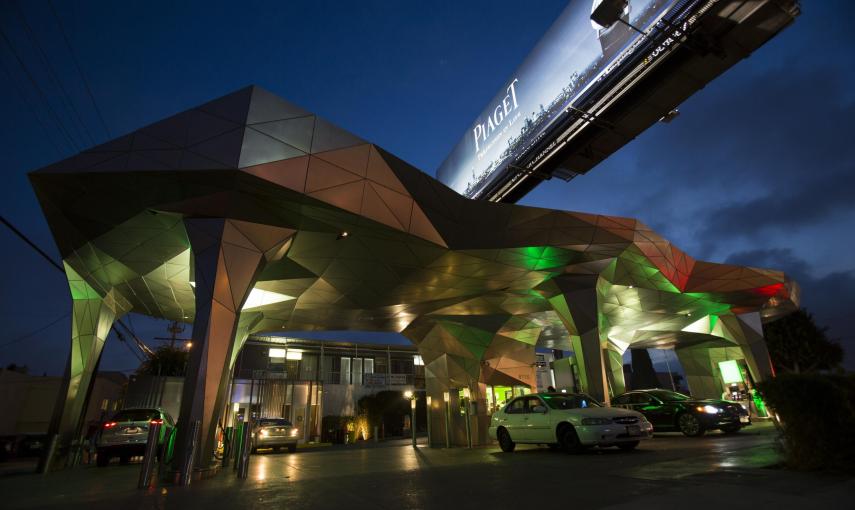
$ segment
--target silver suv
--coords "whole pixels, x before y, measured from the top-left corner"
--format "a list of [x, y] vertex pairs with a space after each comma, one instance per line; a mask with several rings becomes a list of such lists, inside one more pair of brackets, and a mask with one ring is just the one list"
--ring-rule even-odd
[[162, 445], [170, 436], [175, 426], [171, 416], [165, 411], [159, 408], [138, 408], [121, 410], [110, 420], [104, 423], [96, 441], [97, 467], [106, 467], [113, 457], [119, 457], [121, 464], [127, 464], [132, 456], [144, 455], [148, 437], [149, 426], [154, 422], [158, 422], [162, 425], [157, 444]]
[[283, 447], [287, 448], [290, 453], [295, 452], [297, 447], [299, 430], [293, 426], [291, 422], [282, 418], [261, 418], [256, 421], [253, 429], [252, 438], [252, 452], [255, 453], [258, 449], [267, 448], [271, 448], [276, 451]]

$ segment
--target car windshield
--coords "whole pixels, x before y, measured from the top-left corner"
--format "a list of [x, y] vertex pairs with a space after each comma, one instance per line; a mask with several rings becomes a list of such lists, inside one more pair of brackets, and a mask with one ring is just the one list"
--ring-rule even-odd
[[274, 419], [267, 418], [261, 419], [256, 424], [261, 427], [272, 426], [277, 426], [290, 427], [291, 423], [285, 419]]
[[119, 422], [130, 422], [147, 421], [160, 418], [158, 410], [144, 409], [132, 409], [130, 410], [123, 410], [119, 412], [113, 417], [112, 421]]
[[688, 396], [677, 392], [665, 390], [653, 390], [653, 391], [646, 392], [660, 400], [665, 401], [677, 401], [688, 400], [691, 398]]
[[540, 395], [550, 408], [559, 410], [574, 409], [594, 407], [601, 407], [599, 403], [589, 396], [582, 394], [568, 394], [564, 395]]

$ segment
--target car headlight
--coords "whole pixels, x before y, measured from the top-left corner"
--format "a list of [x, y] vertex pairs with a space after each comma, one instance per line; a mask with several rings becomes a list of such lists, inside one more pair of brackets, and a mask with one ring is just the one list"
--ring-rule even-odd
[[261, 430], [259, 433], [260, 437], [267, 437], [268, 435], [268, 431], [266, 430]]
[[292, 428], [291, 431], [291, 436], [294, 437], [298, 435], [299, 428]]
[[722, 411], [718, 408], [714, 406], [710, 405], [705, 405], [703, 406], [699, 406], [695, 409], [700, 412], [703, 412], [709, 414], [716, 414]]
[[612, 423], [612, 420], [608, 418], [583, 418], [581, 423], [586, 426], [593, 425], [607, 425]]

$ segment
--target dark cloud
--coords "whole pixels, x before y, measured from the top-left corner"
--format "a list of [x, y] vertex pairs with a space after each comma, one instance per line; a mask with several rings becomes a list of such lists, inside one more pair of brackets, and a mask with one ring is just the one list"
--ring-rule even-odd
[[841, 172], [815, 181], [805, 177], [805, 181], [788, 189], [774, 190], [763, 196], [743, 202], [727, 205], [713, 210], [707, 217], [706, 226], [699, 231], [702, 238], [720, 238], [724, 236], [750, 236], [759, 232], [772, 229], [787, 229], [813, 225], [854, 208], [853, 191], [855, 187], [855, 163], [845, 168], [840, 168]]
[[855, 337], [851, 332], [851, 322], [855, 314], [855, 271], [836, 271], [820, 277], [813, 276], [811, 264], [787, 249], [760, 249], [733, 253], [725, 262], [756, 267], [769, 267], [783, 270], [801, 286], [802, 306], [815, 315], [819, 325], [829, 327], [829, 335], [842, 343], [847, 354], [845, 363], [849, 369], [855, 368]]

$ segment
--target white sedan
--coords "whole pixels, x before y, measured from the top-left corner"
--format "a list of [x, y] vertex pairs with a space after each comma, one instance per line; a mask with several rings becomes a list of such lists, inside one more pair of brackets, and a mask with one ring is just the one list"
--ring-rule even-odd
[[542, 393], [517, 397], [492, 416], [489, 431], [490, 437], [497, 440], [503, 451], [512, 452], [517, 443], [546, 444], [555, 448], [559, 447], [568, 452], [577, 452], [591, 446], [616, 446], [627, 451], [635, 448], [641, 440], [652, 437], [653, 427], [641, 413], [624, 409], [603, 407], [592, 398], [583, 394], [561, 393]]

